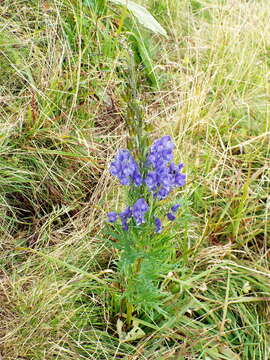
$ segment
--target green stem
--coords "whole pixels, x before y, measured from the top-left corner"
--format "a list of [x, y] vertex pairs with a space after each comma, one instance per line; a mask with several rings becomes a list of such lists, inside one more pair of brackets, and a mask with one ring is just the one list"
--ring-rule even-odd
[[130, 326], [132, 321], [133, 307], [133, 305], [127, 302], [126, 304], [127, 316], [127, 325]]
[[136, 260], [135, 264], [135, 268], [134, 275], [135, 275], [139, 274], [141, 266], [141, 265], [143, 258], [140, 258]]

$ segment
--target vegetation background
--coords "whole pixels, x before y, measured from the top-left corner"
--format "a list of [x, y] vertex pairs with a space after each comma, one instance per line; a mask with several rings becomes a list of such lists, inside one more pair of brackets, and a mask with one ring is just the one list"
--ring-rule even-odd
[[[267, 0], [146, 0], [141, 2], [167, 31], [167, 37], [157, 35], [138, 24], [127, 10], [105, 0], [1, 0], [0, 5], [0, 205], [0, 359], [62, 359], [145, 359], [266, 360], [270, 358], [270, 271], [269, 266], [270, 138], [270, 7]], [[113, 261], [117, 256], [99, 236], [107, 212], [121, 201], [119, 190], [108, 173], [108, 165], [115, 151], [126, 144], [126, 89], [127, 47], [132, 49], [138, 69], [138, 99], [144, 108], [145, 120], [154, 138], [170, 133], [177, 144], [177, 157], [184, 162], [189, 181], [184, 191], [189, 211], [176, 235], [192, 251], [177, 274], [179, 288], [174, 289], [179, 299], [174, 318], [160, 324], [150, 325], [137, 321], [136, 327], [145, 334], [133, 341], [119, 341], [119, 330], [106, 302], [106, 279], [113, 271]]]

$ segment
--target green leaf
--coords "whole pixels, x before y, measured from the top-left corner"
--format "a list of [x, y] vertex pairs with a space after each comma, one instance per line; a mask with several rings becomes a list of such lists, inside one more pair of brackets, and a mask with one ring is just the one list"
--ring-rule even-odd
[[108, 0], [116, 4], [118, 4], [127, 7], [128, 10], [137, 18], [138, 22], [155, 33], [158, 33], [164, 36], [168, 36], [165, 30], [145, 8], [141, 6], [130, 0]]

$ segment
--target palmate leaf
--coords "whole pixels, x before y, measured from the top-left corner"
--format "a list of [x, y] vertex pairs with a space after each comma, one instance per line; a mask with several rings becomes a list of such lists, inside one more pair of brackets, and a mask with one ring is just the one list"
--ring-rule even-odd
[[108, 227], [107, 226], [106, 230], [102, 231], [103, 235], [107, 236], [105, 238], [109, 236], [110, 236], [115, 239], [119, 241], [123, 241], [123, 233], [117, 232]]
[[161, 26], [153, 16], [143, 7], [130, 0], [108, 0], [113, 3], [127, 7], [128, 10], [137, 18], [138, 22], [155, 33], [162, 34], [160, 35], [167, 36], [165, 29]]

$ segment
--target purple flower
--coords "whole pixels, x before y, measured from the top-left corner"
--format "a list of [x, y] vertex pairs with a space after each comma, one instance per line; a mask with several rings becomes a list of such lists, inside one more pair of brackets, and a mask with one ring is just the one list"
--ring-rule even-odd
[[170, 173], [175, 174], [176, 174], [176, 173], [181, 171], [184, 165], [182, 164], [184, 163], [180, 163], [177, 165], [175, 165], [174, 162], [172, 162], [169, 167], [169, 169]]
[[139, 198], [141, 199], [138, 199], [134, 205], [133, 209], [135, 209], [135, 207], [139, 209], [143, 212], [146, 212], [148, 209], [148, 205], [144, 198]]
[[129, 151], [130, 150], [119, 150], [114, 160], [111, 164], [110, 169], [110, 173], [114, 176], [118, 177], [122, 185], [129, 185], [132, 183], [136, 184], [134, 185], [139, 187], [142, 183], [142, 177], [140, 173], [138, 165]]
[[168, 214], [167, 212], [167, 217], [170, 221], [174, 221], [176, 218], [174, 214], [173, 216], [173, 214], [169, 212]]
[[165, 185], [163, 186], [167, 187], [171, 186], [171, 176], [169, 172], [169, 170], [167, 166], [163, 166], [156, 169], [156, 171], [158, 179], [158, 184], [161, 185]]
[[145, 222], [144, 215], [146, 211], [147, 213], [148, 208], [148, 204], [146, 202], [144, 198], [141, 198], [137, 200], [133, 207], [132, 211], [133, 217], [134, 217], [137, 224], [138, 225], [140, 225]]
[[156, 196], [161, 200], [164, 199], [168, 196], [170, 192], [170, 188], [163, 187], [157, 192]]
[[128, 231], [128, 226], [127, 222], [125, 218], [121, 218], [122, 228], [124, 231]]
[[121, 220], [123, 230], [127, 231], [128, 229], [128, 227], [127, 220], [132, 217], [132, 211], [130, 206], [128, 206], [125, 210], [120, 213], [119, 216]]
[[138, 169], [138, 167], [137, 167], [134, 172], [132, 176], [133, 181], [135, 185], [135, 186], [139, 186], [142, 185], [142, 177]]
[[173, 153], [174, 145], [172, 141], [170, 136], [164, 136], [160, 139], [156, 140], [150, 148], [147, 159], [147, 162], [151, 164], [156, 168], [156, 167], [160, 167], [164, 162], [167, 163], [173, 159]]
[[176, 204], [171, 207], [171, 211], [173, 212], [177, 212], [177, 210], [182, 206], [178, 203]]
[[110, 223], [114, 223], [117, 219], [117, 215], [118, 216], [116, 212], [110, 212], [106, 215], [108, 216], [108, 220]]
[[186, 183], [186, 175], [182, 173], [179, 173], [175, 175], [174, 182], [174, 186], [177, 187], [181, 187], [185, 185]]
[[186, 181], [186, 176], [181, 171], [184, 165], [181, 163], [177, 165], [173, 162], [169, 163], [173, 158], [173, 153], [174, 145], [172, 141], [170, 136], [164, 136], [160, 139], [156, 140], [150, 148], [147, 155], [146, 164], [149, 170], [144, 181], [150, 191], [154, 192], [154, 196], [161, 200], [166, 198], [173, 189], [184, 185]]
[[129, 205], [124, 211], [119, 214], [120, 218], [123, 219], [127, 219], [131, 217], [132, 215], [132, 211]]
[[156, 217], [155, 216], [154, 221], [155, 222], [156, 230], [155, 228], [156, 233], [160, 233], [162, 230], [162, 224], [160, 219]]
[[155, 190], [157, 188], [158, 184], [157, 173], [154, 171], [152, 171], [148, 173], [146, 177], [145, 182], [148, 187], [149, 190]]
[[175, 187], [180, 187], [186, 184], [186, 175], [182, 173], [181, 174], [182, 167], [183, 169], [183, 164], [181, 163], [177, 165], [176, 165], [173, 163], [171, 163], [169, 167], [169, 172], [171, 176], [172, 182], [172, 186]]

